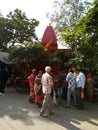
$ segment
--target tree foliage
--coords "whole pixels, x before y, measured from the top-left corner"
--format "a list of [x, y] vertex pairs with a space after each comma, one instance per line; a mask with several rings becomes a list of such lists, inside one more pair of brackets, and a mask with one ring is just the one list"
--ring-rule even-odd
[[54, 56], [56, 60], [57, 59], [59, 64], [60, 64], [61, 69], [64, 70], [62, 69], [67, 70], [67, 68], [65, 68], [72, 64], [70, 61], [70, 58], [73, 58], [72, 51], [72, 50], [67, 51], [63, 50], [59, 51], [61, 50], [57, 51], [59, 50], [55, 51], [52, 55], [53, 55], [53, 58]]
[[14, 10], [13, 12], [11, 11], [10, 11], [6, 18], [0, 17], [0, 47], [4, 49], [8, 49], [6, 48], [12, 46], [16, 43], [23, 43], [25, 41], [32, 42], [32, 43], [37, 40], [38, 40], [38, 39], [35, 32], [35, 27], [37, 27], [39, 23], [40, 22], [35, 19], [28, 19], [25, 14], [25, 13], [18, 9]]
[[3, 50], [1, 49], [6, 50], [7, 48], [7, 43], [9, 43], [11, 39], [13, 32], [12, 34], [11, 28], [12, 30], [12, 25], [11, 24], [7, 18], [0, 17], [0, 49]]
[[86, 4], [83, 4], [85, 3], [81, 0], [63, 0], [59, 2], [60, 1], [56, 0], [54, 3], [54, 12], [50, 15], [51, 23], [53, 23], [55, 27], [56, 31], [58, 34], [58, 35], [67, 27], [71, 27], [73, 31], [73, 29], [75, 24], [84, 13], [87, 8]]
[[93, 4], [93, 6], [86, 12], [84, 16], [81, 17], [79, 21], [75, 24], [75, 28], [72, 32], [70, 27], [66, 28], [64, 32], [62, 33], [62, 37], [65, 42], [70, 45], [70, 47], [74, 49], [75, 50], [74, 54], [75, 52], [75, 62], [80, 66], [83, 68], [84, 68], [89, 71], [89, 70], [93, 71], [97, 69], [98, 67], [98, 59], [97, 61], [98, 53], [98, 2], [95, 1]]
[[40, 43], [38, 44], [33, 44], [29, 42], [30, 43], [26, 42], [22, 44], [19, 44], [10, 48], [9, 49], [9, 61], [11, 61], [17, 63], [36, 63], [34, 62], [41, 64], [45, 63], [43, 62], [47, 63], [48, 61], [48, 56], [46, 52], [45, 50], [44, 52], [44, 50]]

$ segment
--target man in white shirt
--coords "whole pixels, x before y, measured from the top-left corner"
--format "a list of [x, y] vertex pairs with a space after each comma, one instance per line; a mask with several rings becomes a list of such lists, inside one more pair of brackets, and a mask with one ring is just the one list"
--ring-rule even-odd
[[48, 115], [53, 113], [53, 100], [51, 95], [52, 85], [53, 81], [52, 83], [52, 78], [50, 74], [52, 69], [51, 68], [50, 66], [46, 66], [45, 68], [45, 72], [42, 76], [41, 82], [42, 84], [42, 89], [44, 96], [42, 107], [41, 111], [40, 112], [40, 116], [44, 116], [44, 117], [48, 116]]
[[84, 73], [82, 73], [79, 69], [75, 69], [75, 74], [77, 75], [76, 78], [76, 85], [77, 83], [76, 92], [78, 104], [77, 108], [83, 110], [84, 110], [84, 100], [81, 96], [81, 92], [83, 91], [84, 93], [85, 82], [85, 78], [86, 80]]

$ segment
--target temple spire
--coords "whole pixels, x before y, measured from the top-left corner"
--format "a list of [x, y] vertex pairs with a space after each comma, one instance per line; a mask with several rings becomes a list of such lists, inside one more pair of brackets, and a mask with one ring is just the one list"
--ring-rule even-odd
[[43, 35], [42, 40], [42, 44], [45, 50], [53, 52], [53, 51], [57, 50], [57, 44], [58, 46], [57, 41], [56, 35], [52, 26], [51, 27], [51, 23], [49, 23], [49, 26], [47, 26]]

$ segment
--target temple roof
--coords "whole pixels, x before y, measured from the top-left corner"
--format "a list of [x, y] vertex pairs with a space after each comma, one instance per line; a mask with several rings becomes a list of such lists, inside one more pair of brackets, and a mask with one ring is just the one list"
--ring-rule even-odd
[[47, 26], [47, 27], [45, 31], [42, 38], [42, 44], [45, 45], [51, 41], [52, 43], [50, 44], [56, 44], [57, 46], [57, 40], [56, 35], [52, 26], [51, 25]]

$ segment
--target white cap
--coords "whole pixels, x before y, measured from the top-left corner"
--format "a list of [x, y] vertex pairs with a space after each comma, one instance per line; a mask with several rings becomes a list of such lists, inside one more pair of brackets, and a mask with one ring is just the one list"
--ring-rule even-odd
[[53, 69], [49, 66], [46, 66], [45, 69], [46, 72], [49, 72]]

